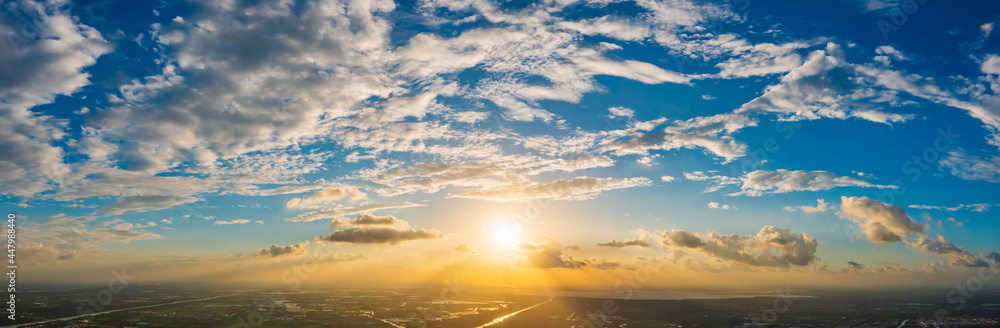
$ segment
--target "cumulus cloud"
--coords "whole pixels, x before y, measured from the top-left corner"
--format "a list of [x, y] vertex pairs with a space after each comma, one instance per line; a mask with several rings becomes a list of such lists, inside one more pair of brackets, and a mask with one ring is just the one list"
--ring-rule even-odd
[[980, 257], [987, 259], [988, 259], [994, 263], [994, 266], [1000, 266], [1000, 253], [993, 252], [988, 254], [980, 253]]
[[708, 208], [726, 210], [734, 209], [736, 208], [727, 204], [723, 205], [721, 205], [716, 202], [711, 202], [707, 203]]
[[30, 110], [35, 106], [51, 103], [59, 95], [70, 95], [89, 84], [90, 74], [83, 69], [96, 63], [97, 58], [109, 52], [112, 48], [96, 29], [81, 23], [70, 14], [70, 3], [59, 1], [41, 1], [20, 0], [5, 2], [0, 14], [0, 33], [6, 37], [0, 46], [0, 62], [4, 63], [0, 71], [0, 138], [0, 149], [8, 149], [0, 165], [0, 194], [23, 197], [34, 197], [39, 193], [50, 190], [70, 172], [70, 167], [64, 163], [64, 152], [52, 143], [63, 139], [67, 135], [62, 127], [67, 122]]
[[689, 248], [697, 248], [705, 245], [701, 238], [684, 230], [675, 229], [668, 232], [664, 232], [662, 235], [663, 239], [661, 241], [664, 245], [671, 246], [675, 246]]
[[316, 191], [310, 197], [300, 198], [293, 198], [286, 203], [286, 207], [291, 208], [306, 208], [318, 205], [342, 200], [346, 198], [351, 201], [357, 201], [363, 199], [368, 195], [356, 189], [331, 187]]
[[620, 248], [631, 247], [648, 247], [651, 245], [644, 239], [627, 239], [623, 241], [613, 239], [608, 242], [598, 243], [597, 246], [610, 247]]
[[514, 248], [520, 251], [520, 257], [518, 264], [525, 267], [546, 268], [569, 268], [580, 269], [584, 268], [607, 269], [613, 269], [619, 267], [621, 263], [593, 258], [575, 259], [572, 257], [567, 256], [563, 253], [564, 247], [558, 242], [550, 239], [540, 242], [519, 242]]
[[947, 258], [947, 262], [950, 266], [959, 267], [988, 267], [989, 263], [981, 259], [977, 258], [968, 252], [947, 241], [943, 236], [938, 235], [936, 239], [926, 235], [920, 235], [920, 237], [913, 240], [906, 241], [907, 244], [925, 254], [932, 254], [943, 255]]
[[352, 220], [352, 224], [359, 225], [391, 225], [400, 221], [391, 215], [380, 216], [376, 216], [369, 214], [362, 214]]
[[358, 225], [362, 226], [369, 225], [406, 225], [406, 222], [391, 215], [377, 216], [366, 213], [358, 216], [352, 220], [348, 220], [344, 218], [339, 218], [332, 221], [331, 227], [343, 227], [351, 225]]
[[815, 253], [818, 246], [818, 241], [804, 233], [799, 234], [793, 233], [788, 229], [765, 226], [755, 235], [720, 234], [712, 231], [705, 233], [691, 233], [681, 230], [673, 230], [669, 232], [664, 232], [662, 243], [669, 246], [683, 247], [695, 250], [709, 257], [754, 266], [786, 267], [791, 265], [798, 266], [807, 266], [816, 260]]
[[234, 220], [226, 221], [221, 221], [223, 220], [215, 221], [212, 223], [215, 225], [238, 225], [247, 224], [251, 222], [250, 220], [244, 219], [232, 219]]
[[255, 252], [258, 256], [269, 257], [294, 256], [299, 255], [306, 253], [305, 246], [309, 244], [308, 240], [306, 242], [285, 246], [281, 246], [274, 244], [267, 248], [261, 249]]
[[[947, 259], [947, 265], [955, 267], [984, 267], [990, 264], [984, 260], [977, 258], [973, 255], [949, 242], [941, 235], [934, 237], [924, 234], [924, 227], [910, 218], [901, 207], [884, 203], [864, 197], [848, 197], [844, 196], [838, 214], [856, 223], [862, 230], [869, 240], [880, 243], [893, 243], [901, 241], [925, 254], [944, 255]], [[914, 234], [918, 234], [918, 238], [903, 240]]]
[[892, 59], [899, 61], [905, 61], [910, 59], [905, 55], [901, 52], [891, 46], [887, 45], [883, 45], [876, 48], [875, 53], [879, 55], [875, 57], [875, 61], [888, 65], [890, 64]]
[[354, 104], [371, 96], [388, 96], [388, 89], [376, 70], [389, 22], [377, 16], [394, 8], [393, 2], [379, 1], [368, 4], [350, 4], [346, 10], [332, 10], [321, 2], [306, 2], [299, 11], [277, 2], [267, 1], [237, 6], [219, 6], [209, 1], [197, 1], [192, 6], [195, 13], [187, 18], [153, 26], [154, 41], [164, 49], [159, 74], [121, 86], [118, 95], [122, 101], [109, 108], [99, 110], [93, 115], [103, 136], [121, 141], [113, 155], [128, 163], [130, 171], [159, 172], [187, 162], [206, 168], [215, 167], [217, 161], [233, 159], [255, 151], [265, 152], [305, 142], [327, 132], [320, 124], [321, 116], [338, 117], [346, 115]]
[[506, 202], [513, 201], [523, 201], [535, 199], [576, 200], [583, 200], [595, 198], [604, 191], [650, 185], [651, 181], [646, 178], [604, 178], [578, 177], [571, 180], [558, 180], [546, 183], [519, 187], [469, 192], [453, 196], [456, 197]]
[[785, 206], [783, 209], [788, 212], [801, 211], [805, 213], [810, 213], [825, 212], [831, 208], [830, 204], [829, 204], [823, 199], [817, 199], [817, 206], [805, 206], [807, 205], [799, 206]]
[[472, 249], [466, 244], [462, 243], [463, 244], [456, 245], [453, 249], [454, 251], [465, 254], [470, 254], [474, 255], [479, 253], [478, 252]]
[[895, 188], [897, 186], [874, 184], [848, 176], [840, 176], [826, 171], [805, 171], [801, 170], [793, 171], [780, 169], [773, 171], [759, 170], [748, 173], [741, 179], [741, 191], [732, 193], [730, 195], [760, 196], [765, 194], [793, 192], [798, 191], [814, 191], [825, 190], [837, 187]]
[[609, 117], [611, 118], [624, 117], [629, 118], [634, 116], [634, 111], [631, 109], [623, 107], [611, 107], [607, 109], [610, 113]]
[[914, 234], [923, 233], [924, 227], [909, 217], [901, 207], [883, 203], [879, 201], [865, 197], [849, 197], [841, 196], [840, 215], [850, 220], [859, 226], [870, 241], [881, 243], [895, 243]]
[[344, 230], [339, 230], [329, 235], [316, 238], [320, 241], [339, 243], [366, 244], [386, 244], [394, 246], [402, 243], [411, 241], [439, 239], [444, 238], [444, 234], [435, 230], [398, 228], [388, 227], [352, 227]]

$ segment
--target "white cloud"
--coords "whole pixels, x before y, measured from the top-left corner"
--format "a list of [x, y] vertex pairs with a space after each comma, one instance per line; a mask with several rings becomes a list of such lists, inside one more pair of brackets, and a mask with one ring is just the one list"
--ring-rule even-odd
[[608, 242], [598, 243], [597, 246], [608, 247], [620, 248], [631, 247], [640, 247], [645, 248], [650, 246], [648, 242], [644, 239], [627, 239], [623, 241], [612, 239]]
[[183, 196], [163, 195], [154, 195], [152, 196], [129, 196], [119, 198], [114, 204], [105, 206], [98, 209], [98, 211], [109, 215], [117, 215], [129, 212], [141, 212], [166, 209], [171, 208], [178, 205], [191, 203], [204, 200], [200, 198]]
[[81, 217], [59, 214], [33, 220], [24, 223], [21, 233], [31, 236], [30, 246], [40, 257], [36, 259], [21, 253], [27, 259], [41, 263], [47, 263], [52, 261], [69, 260], [85, 253], [96, 251], [100, 246], [110, 243], [120, 243], [127, 244], [137, 241], [165, 239], [164, 236], [143, 230], [151, 225], [133, 224], [120, 219], [108, 220], [99, 220], [94, 217]]
[[663, 238], [661, 242], [665, 245], [693, 249], [709, 257], [755, 266], [764, 266], [787, 267], [791, 265], [804, 266], [811, 264], [816, 260], [815, 253], [820, 242], [804, 233], [798, 234], [793, 233], [788, 229], [765, 226], [755, 235], [742, 235], [728, 234], [724, 235], [711, 231], [704, 233], [689, 233], [683, 230], [674, 230], [662, 233]]
[[0, 194], [32, 198], [39, 193], [53, 189], [53, 185], [70, 172], [70, 168], [63, 163], [64, 152], [51, 144], [67, 136], [63, 127], [68, 122], [30, 110], [35, 106], [50, 103], [59, 95], [70, 95], [89, 84], [90, 75], [82, 70], [96, 63], [97, 58], [109, 52], [111, 47], [98, 31], [81, 23], [70, 14], [68, 3], [61, 1], [38, 2], [27, 0], [5, 2], [0, 14], [0, 34], [4, 35], [5, 42], [0, 42], [0, 61], [5, 66], [0, 71], [0, 139], [0, 149], [17, 150], [6, 152], [0, 163]]
[[720, 203], [714, 202], [711, 202], [707, 203], [707, 206], [712, 209], [717, 209], [726, 210], [735, 209], [735, 207], [733, 207], [727, 204], [723, 205], [718, 204]]
[[985, 158], [970, 154], [962, 150], [948, 151], [948, 155], [939, 162], [940, 168], [949, 170], [951, 174], [960, 178], [967, 180], [983, 180], [995, 183], [1000, 183], [1000, 156], [994, 156], [989, 158]]
[[760, 196], [765, 194], [793, 192], [798, 191], [814, 191], [825, 190], [837, 187], [895, 188], [897, 186], [885, 185], [878, 185], [846, 176], [840, 176], [826, 171], [791, 171], [783, 169], [773, 171], [759, 170], [748, 173], [740, 179], [742, 183], [741, 191], [732, 193], [730, 195]]
[[895, 6], [899, 5], [900, 0], [863, 0], [866, 11], [875, 11]]
[[598, 18], [586, 19], [578, 21], [561, 21], [557, 23], [560, 28], [574, 31], [586, 35], [600, 35], [623, 41], [636, 41], [644, 39], [651, 35], [650, 27], [643, 24], [621, 19], [613, 18], [608, 16]]
[[911, 241], [906, 241], [907, 244], [926, 254], [935, 254], [944, 255], [948, 260], [949, 265], [955, 267], [988, 267], [989, 263], [984, 260], [977, 258], [968, 252], [947, 241], [943, 236], [939, 235], [934, 239], [927, 235], [921, 235], [920, 237]]
[[486, 120], [490, 114], [489, 112], [467, 111], [450, 114], [449, 118], [458, 122], [467, 123], [475, 123]]
[[735, 53], [736, 57], [720, 63], [715, 66], [720, 68], [719, 77], [724, 78], [740, 78], [785, 73], [799, 67], [802, 63], [802, 57], [794, 51], [811, 45], [804, 43], [790, 43], [779, 45], [768, 43], [763, 43], [752, 46], [748, 45], [738, 47], [739, 51]]
[[671, 125], [642, 134], [635, 132], [628, 133], [626, 138], [609, 142], [601, 147], [599, 151], [612, 153], [617, 156], [629, 155], [633, 154], [646, 155], [652, 150], [667, 150], [687, 148], [701, 148], [708, 152], [724, 158], [726, 163], [746, 154], [746, 145], [735, 140], [731, 137], [719, 134], [727, 131], [731, 132], [755, 123], [743, 115], [722, 114], [713, 116], [693, 118], [687, 121], [675, 122]]
[[303, 222], [309, 222], [317, 220], [342, 218], [346, 216], [373, 212], [378, 210], [387, 209], [404, 208], [424, 206], [426, 205], [405, 202], [401, 202], [397, 203], [386, 203], [382, 204], [378, 203], [371, 204], [355, 207], [342, 207], [331, 210], [306, 213], [295, 217], [286, 219], [286, 221]]
[[309, 208], [331, 202], [339, 201], [345, 199], [345, 198], [353, 202], [361, 200], [367, 197], [365, 193], [356, 189], [331, 187], [320, 190], [314, 192], [311, 196], [303, 198], [294, 198], [285, 203], [287, 208]]
[[647, 186], [652, 183], [646, 178], [604, 178], [578, 177], [570, 180], [556, 180], [547, 183], [480, 191], [476, 191], [459, 194], [452, 197], [477, 199], [503, 202], [516, 201], [523, 201], [535, 199], [580, 200], [593, 199], [604, 191], [634, 187]]
[[879, 201], [865, 197], [850, 197], [842, 196], [839, 214], [857, 224], [865, 234], [868, 240], [879, 243], [892, 243], [897, 242], [914, 234], [923, 234], [924, 227], [910, 218], [901, 207], [883, 203]]
[[234, 220], [226, 221], [214, 221], [213, 224], [216, 225], [238, 225], [247, 224], [251, 222], [250, 220], [244, 219], [232, 219]]
[[622, 117], [626, 117], [630, 118], [634, 116], [634, 110], [628, 108], [622, 107], [611, 107], [607, 109], [610, 113], [610, 118]]
[[653, 166], [657, 164], [657, 163], [653, 161], [657, 158], [661, 157], [661, 155], [659, 154], [653, 154], [655, 155], [648, 156], [644, 156], [637, 159], [637, 163], [646, 166]]
[[951, 212], [965, 210], [970, 210], [976, 212], [986, 212], [994, 205], [985, 203], [977, 203], [975, 204], [962, 204], [954, 206], [943, 206], [921, 205], [908, 205], [909, 208], [919, 209], [934, 210], [939, 210]]
[[983, 73], [988, 74], [1000, 74], [1000, 56], [994, 55], [992, 54], [987, 56], [986, 60], [981, 64], [980, 68]]
[[95, 114], [102, 136], [128, 142], [120, 143], [115, 155], [116, 159], [129, 164], [130, 171], [159, 172], [186, 162], [195, 162], [199, 167], [212, 168], [220, 160], [230, 160], [251, 152], [273, 150], [311, 140], [326, 133], [321, 117], [341, 117], [349, 114], [352, 105], [371, 96], [388, 96], [389, 90], [377, 69], [388, 23], [376, 15], [391, 9], [393, 3], [381, 1], [367, 5], [354, 4], [347, 10], [335, 10], [320, 3], [306, 3], [300, 12], [276, 2], [260, 2], [247, 7], [217, 6], [206, 3], [199, 7], [200, 12], [181, 21], [154, 27], [154, 38], [164, 50], [162, 73], [120, 88], [123, 103]]
[[875, 57], [875, 61], [877, 61], [886, 65], [891, 64], [891, 59], [894, 59], [898, 61], [905, 61], [910, 60], [910, 58], [891, 46], [887, 45], [883, 45], [876, 48], [875, 53], [879, 55]]
[[817, 206], [785, 206], [784, 210], [789, 212], [800, 211], [806, 213], [810, 213], [825, 212], [831, 208], [830, 204], [829, 204], [822, 199], [817, 199]]

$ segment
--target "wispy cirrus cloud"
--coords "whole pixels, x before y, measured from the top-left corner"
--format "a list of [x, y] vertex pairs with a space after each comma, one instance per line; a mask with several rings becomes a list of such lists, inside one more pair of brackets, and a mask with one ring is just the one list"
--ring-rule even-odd
[[888, 189], [898, 188], [892, 185], [878, 185], [854, 177], [837, 175], [826, 171], [812, 171], [779, 169], [774, 171], [764, 170], [758, 170], [747, 173], [741, 177], [734, 177], [719, 175], [708, 175], [701, 171], [685, 172], [685, 178], [697, 181], [710, 181], [714, 184], [705, 191], [712, 192], [728, 188], [738, 188], [739, 190], [726, 193], [732, 196], [750, 196], [754, 197], [769, 194], [777, 194], [804, 191], [818, 191], [841, 187], [854, 187]]
[[544, 183], [482, 191], [475, 191], [456, 195], [452, 197], [487, 200], [505, 202], [538, 199], [571, 200], [582, 200], [595, 198], [604, 191], [650, 185], [651, 181], [646, 178], [601, 178], [580, 177], [569, 180], [560, 180]]
[[325, 219], [335, 219], [357, 214], [373, 212], [378, 210], [426, 206], [426, 205], [407, 202], [401, 202], [397, 203], [375, 203], [353, 207], [346, 207], [325, 211], [319, 211], [306, 213], [298, 216], [286, 219], [286, 221], [301, 222], [307, 222]]

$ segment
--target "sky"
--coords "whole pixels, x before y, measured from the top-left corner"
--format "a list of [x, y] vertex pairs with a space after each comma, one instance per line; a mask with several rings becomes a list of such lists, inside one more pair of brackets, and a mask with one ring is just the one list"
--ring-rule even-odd
[[992, 32], [1000, 17], [1000, 4], [988, 1], [846, 0], [838, 1], [556, 0], [534, 1], [453, 0], [239, 1], [10, 0], [0, 8], [0, 203], [17, 217], [17, 250], [24, 282], [101, 283], [122, 268], [141, 282], [289, 283], [289, 277], [314, 284], [403, 285], [458, 280], [468, 285], [528, 288], [607, 288], [636, 273], [649, 274], [649, 288], [751, 289], [778, 284], [809, 286], [936, 286], [962, 282], [1000, 263], [997, 217], [1000, 205], [1000, 36]]

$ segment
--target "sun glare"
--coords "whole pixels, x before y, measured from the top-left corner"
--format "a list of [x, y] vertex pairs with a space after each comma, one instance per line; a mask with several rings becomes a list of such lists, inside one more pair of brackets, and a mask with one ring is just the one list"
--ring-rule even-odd
[[518, 243], [520, 239], [517, 229], [513, 226], [509, 224], [502, 224], [495, 228], [494, 233], [494, 239], [498, 246], [508, 248], [512, 247]]

